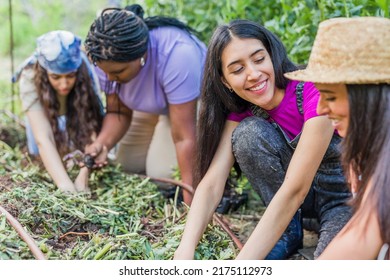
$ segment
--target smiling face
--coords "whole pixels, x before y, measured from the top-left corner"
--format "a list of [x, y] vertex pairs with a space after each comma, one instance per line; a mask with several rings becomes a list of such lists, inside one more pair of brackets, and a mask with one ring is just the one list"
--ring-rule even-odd
[[345, 84], [321, 84], [317, 83], [315, 84], [320, 93], [320, 98], [317, 107], [317, 113], [320, 115], [327, 115], [332, 122], [333, 127], [336, 129], [341, 137], [345, 137], [348, 129], [349, 121], [349, 109], [348, 94], [347, 89]]
[[133, 79], [138, 74], [142, 67], [139, 59], [137, 59], [129, 62], [118, 62], [107, 60], [105, 61], [103, 60], [96, 63], [98, 67], [102, 69], [107, 75], [110, 81], [115, 81], [119, 83], [126, 83]]
[[241, 39], [234, 36], [231, 41], [222, 52], [222, 62], [223, 82], [228, 88], [233, 90], [240, 97], [269, 111], [279, 105], [283, 98], [284, 94], [284, 90], [276, 88], [275, 83], [275, 78], [274, 69], [271, 58], [269, 54], [261, 41], [256, 39]]
[[51, 85], [57, 93], [58, 95], [65, 96], [69, 94], [75, 85], [77, 78], [77, 72], [72, 72], [65, 74], [56, 74], [48, 71], [47, 74], [48, 75], [48, 79]]

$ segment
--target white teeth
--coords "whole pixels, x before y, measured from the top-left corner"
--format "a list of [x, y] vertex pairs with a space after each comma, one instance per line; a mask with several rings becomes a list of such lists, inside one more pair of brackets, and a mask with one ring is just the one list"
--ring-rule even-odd
[[257, 86], [257, 87], [251, 88], [248, 90], [255, 91], [260, 90], [265, 87], [266, 83], [266, 81], [264, 81], [264, 82]]

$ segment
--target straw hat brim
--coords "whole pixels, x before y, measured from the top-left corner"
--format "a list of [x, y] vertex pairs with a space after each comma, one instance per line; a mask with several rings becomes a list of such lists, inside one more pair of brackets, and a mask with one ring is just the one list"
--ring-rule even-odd
[[335, 84], [371, 84], [390, 83], [390, 78], [388, 74], [381, 72], [365, 72], [359, 72], [355, 70], [354, 72], [344, 73], [336, 69], [323, 69], [319, 71], [306, 69], [283, 74], [285, 77], [291, 80], [304, 81], [309, 81], [314, 83]]
[[352, 84], [369, 84], [390, 83], [390, 19], [378, 17], [358, 17], [354, 18], [335, 18], [324, 21], [320, 23], [310, 56], [307, 68], [284, 74], [289, 79], [294, 80], [333, 84], [337, 83]]

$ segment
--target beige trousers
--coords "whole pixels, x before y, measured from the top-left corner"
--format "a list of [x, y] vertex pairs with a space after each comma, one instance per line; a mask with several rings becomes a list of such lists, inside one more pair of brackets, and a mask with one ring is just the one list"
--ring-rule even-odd
[[162, 115], [156, 115], [148, 113], [133, 111], [133, 115], [131, 125], [119, 144], [116, 156], [116, 162], [121, 164], [124, 170], [129, 173], [145, 174], [149, 176], [161, 178], [171, 178], [172, 171], [177, 165], [176, 151], [171, 134], [171, 127], [169, 117]]

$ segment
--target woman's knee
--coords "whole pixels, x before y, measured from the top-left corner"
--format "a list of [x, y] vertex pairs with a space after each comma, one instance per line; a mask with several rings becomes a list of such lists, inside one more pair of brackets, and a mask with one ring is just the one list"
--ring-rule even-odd
[[261, 142], [264, 137], [262, 136], [268, 129], [269, 123], [262, 119], [257, 117], [249, 117], [240, 122], [233, 132], [232, 137], [232, 141], [233, 149], [241, 148], [248, 148], [250, 149], [258, 145], [259, 141]]
[[270, 152], [274, 154], [278, 153], [282, 148], [284, 144], [282, 139], [277, 130], [267, 121], [261, 118], [257, 117], [250, 117], [243, 120], [236, 128], [233, 132], [232, 137], [232, 143], [233, 153], [237, 156], [243, 155], [248, 156], [248, 154], [259, 154], [263, 152], [263, 151], [267, 153]]

